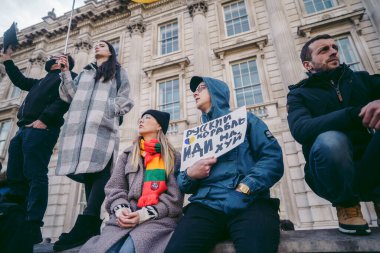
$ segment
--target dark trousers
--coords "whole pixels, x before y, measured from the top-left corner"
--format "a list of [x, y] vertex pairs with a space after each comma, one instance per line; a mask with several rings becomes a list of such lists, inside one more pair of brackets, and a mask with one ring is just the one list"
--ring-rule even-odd
[[0, 203], [0, 252], [5, 253], [33, 253], [33, 243], [28, 228], [27, 224], [25, 221], [25, 208], [17, 204], [11, 203]]
[[112, 155], [105, 168], [101, 171], [94, 173], [87, 173], [71, 175], [67, 176], [75, 181], [76, 181], [84, 184], [85, 188], [85, 193], [87, 205], [83, 212], [84, 215], [87, 215], [99, 217], [100, 213], [101, 206], [105, 198], [105, 193], [104, 189], [106, 184], [110, 178], [110, 171], [113, 159]]
[[48, 166], [53, 150], [58, 138], [60, 130], [56, 128], [50, 129], [41, 129], [21, 127], [17, 132], [14, 138], [11, 140], [8, 152], [9, 152], [7, 171], [7, 179], [10, 190], [9, 194], [11, 199], [16, 199], [20, 202], [25, 202], [27, 213], [26, 219], [31, 221], [42, 222], [43, 217], [47, 207], [48, 195]]
[[318, 136], [311, 149], [309, 159], [309, 165], [305, 170], [305, 179], [313, 191], [321, 197], [328, 200], [335, 206], [352, 206], [361, 201], [376, 201], [380, 200], [380, 132], [374, 134], [361, 159], [357, 161], [353, 161], [353, 149], [351, 141], [344, 133], [336, 131], [328, 131]]
[[252, 253], [277, 252], [279, 241], [279, 217], [278, 213], [279, 203], [279, 199], [260, 199], [255, 201], [250, 207], [236, 215], [232, 216], [228, 216], [221, 212], [197, 203], [192, 203], [185, 207], [184, 214], [172, 236], [164, 253], [194, 253], [209, 252], [219, 242], [230, 238], [234, 245], [237, 253]]

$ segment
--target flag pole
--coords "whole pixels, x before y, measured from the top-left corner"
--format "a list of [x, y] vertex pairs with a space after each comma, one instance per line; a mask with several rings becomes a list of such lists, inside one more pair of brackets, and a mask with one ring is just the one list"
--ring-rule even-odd
[[68, 42], [71, 26], [73, 14], [75, 2], [75, 0], [73, 0], [72, 9], [71, 8], [71, 13], [69, 21], [68, 29], [66, 37], [65, 45], [64, 50], [64, 54], [67, 54], [67, 50]]

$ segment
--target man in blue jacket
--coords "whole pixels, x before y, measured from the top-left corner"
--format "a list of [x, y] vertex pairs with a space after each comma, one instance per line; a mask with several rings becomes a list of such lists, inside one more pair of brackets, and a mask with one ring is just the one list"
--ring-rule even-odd
[[288, 120], [291, 132], [294, 137], [302, 146], [304, 155], [307, 162], [305, 166], [305, 180], [313, 191], [321, 197], [329, 201], [336, 207], [339, 224], [339, 229], [342, 233], [363, 235], [371, 233], [368, 225], [362, 215], [359, 201], [373, 201], [378, 218], [380, 217], [380, 133], [375, 131], [380, 129], [380, 75], [370, 75], [364, 71], [352, 71], [346, 64], [340, 64], [339, 57], [339, 49], [334, 39], [329, 35], [319, 35], [309, 40], [303, 47], [301, 53], [301, 59], [309, 77], [290, 87], [290, 91], [288, 95]]
[[[189, 199], [190, 203], [184, 210], [185, 215], [180, 221], [166, 249], [166, 253], [182, 252], [180, 253], [208, 252], [220, 241], [231, 238], [238, 252], [277, 252], [279, 240], [279, 218], [278, 214], [279, 200], [270, 198], [269, 189], [283, 176], [283, 164], [281, 148], [263, 121], [251, 113], [247, 113], [247, 129], [244, 142], [237, 147], [216, 159], [212, 158], [202, 159], [178, 174], [177, 179], [180, 188], [184, 193], [193, 194]], [[202, 111], [202, 122], [204, 123], [230, 113], [230, 108], [229, 104], [230, 94], [228, 86], [222, 81], [206, 77], [195, 76], [191, 79], [190, 86], [198, 109]]]
[[[58, 57], [53, 57], [45, 63], [45, 69], [48, 73], [43, 79], [36, 79], [25, 77], [11, 59], [12, 49], [8, 48], [7, 52], [1, 56], [6, 72], [13, 84], [23, 90], [28, 91], [28, 94], [20, 107], [17, 116], [19, 129], [11, 141], [8, 149], [7, 179], [10, 190], [5, 201], [19, 204], [25, 207], [26, 213], [27, 228], [33, 244], [38, 243], [42, 241], [42, 236], [40, 228], [43, 224], [42, 220], [47, 207], [48, 195], [48, 165], [55, 145], [58, 139], [60, 128], [64, 122], [63, 116], [67, 111], [70, 105], [60, 99], [59, 95], [60, 75], [60, 67], [57, 63]], [[70, 56], [71, 62], [70, 67], [74, 67], [74, 61]], [[73, 79], [76, 75], [72, 72]]]

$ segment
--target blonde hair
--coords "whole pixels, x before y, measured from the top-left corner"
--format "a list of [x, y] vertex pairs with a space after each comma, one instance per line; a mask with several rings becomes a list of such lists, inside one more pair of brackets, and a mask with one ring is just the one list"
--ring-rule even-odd
[[[175, 162], [175, 149], [170, 143], [167, 137], [160, 128], [157, 138], [161, 145], [161, 156], [164, 162], [165, 169], [167, 177], [172, 171], [173, 171]], [[133, 144], [131, 160], [133, 169], [134, 168], [138, 168], [137, 167], [141, 158], [140, 147], [140, 142], [143, 137], [139, 136], [134, 140]]]

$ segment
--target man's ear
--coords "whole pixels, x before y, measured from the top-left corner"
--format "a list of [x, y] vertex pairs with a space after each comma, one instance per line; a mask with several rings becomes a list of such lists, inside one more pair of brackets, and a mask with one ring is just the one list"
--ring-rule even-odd
[[311, 61], [305, 61], [302, 63], [305, 69], [309, 72], [310, 72], [313, 68]]

